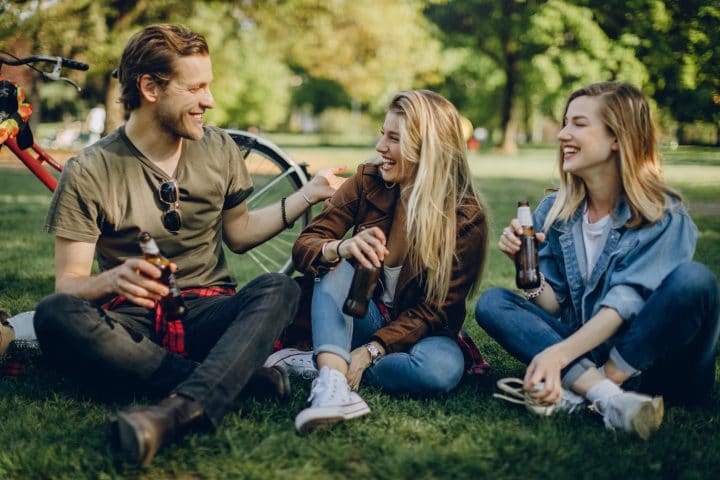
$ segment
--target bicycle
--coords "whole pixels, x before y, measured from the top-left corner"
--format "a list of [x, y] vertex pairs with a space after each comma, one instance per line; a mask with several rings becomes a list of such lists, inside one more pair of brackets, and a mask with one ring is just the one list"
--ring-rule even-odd
[[[297, 190], [307, 183], [309, 177], [306, 164], [296, 162], [285, 152], [269, 140], [244, 130], [226, 130], [241, 151], [255, 188], [247, 202], [250, 209], [260, 208], [273, 203]], [[293, 227], [285, 230], [271, 239], [240, 256], [241, 260], [231, 260], [231, 268], [239, 286], [262, 273], [275, 271], [290, 274], [293, 270], [290, 252], [295, 239], [310, 220], [312, 214], [308, 209], [295, 223]], [[57, 187], [57, 179], [45, 165], [49, 166], [57, 172], [61, 172], [63, 168], [51, 155], [34, 142], [29, 123], [23, 122], [15, 136], [8, 137], [4, 143], [12, 152], [51, 192]], [[28, 66], [49, 80], [67, 82], [80, 91], [80, 87], [73, 81], [60, 75], [63, 67], [84, 71], [90, 68], [87, 64], [63, 57], [39, 55], [20, 58], [0, 49], [0, 75], [3, 66]], [[0, 102], [11, 93], [4, 90], [18, 87], [6, 80], [0, 87]], [[55, 64], [51, 72], [46, 72], [34, 66], [36, 62]], [[18, 118], [16, 112], [0, 112], [0, 123], [14, 114]], [[245, 257], [252, 260], [252, 267], [248, 266]], [[232, 268], [242, 262], [242, 268]], [[20, 109], [21, 100], [15, 108]]]

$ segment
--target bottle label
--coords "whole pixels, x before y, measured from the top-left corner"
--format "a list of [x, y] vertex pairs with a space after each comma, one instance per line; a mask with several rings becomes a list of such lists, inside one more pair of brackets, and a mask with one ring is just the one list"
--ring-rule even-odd
[[532, 216], [531, 211], [529, 206], [520, 206], [517, 210], [517, 217], [519, 221], [522, 226], [533, 226]]
[[159, 256], [160, 252], [159, 248], [155, 240], [148, 234], [141, 234], [139, 241], [140, 247], [143, 253], [147, 255]]

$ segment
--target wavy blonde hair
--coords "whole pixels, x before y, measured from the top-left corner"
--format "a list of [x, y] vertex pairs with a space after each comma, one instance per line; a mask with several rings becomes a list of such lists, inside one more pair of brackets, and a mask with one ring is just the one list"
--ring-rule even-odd
[[[427, 90], [410, 90], [397, 93], [390, 103], [388, 111], [398, 115], [400, 134], [400, 150], [404, 165], [410, 165], [416, 172], [414, 180], [401, 197], [407, 198], [407, 213], [406, 228], [408, 237], [410, 262], [416, 272], [426, 271], [426, 298], [442, 305], [449, 291], [452, 265], [455, 254], [457, 227], [457, 210], [461, 203], [472, 203], [485, 210], [480, 198], [474, 188], [467, 158], [466, 145], [460, 116], [453, 104], [438, 94]], [[470, 290], [476, 289], [480, 274]], [[477, 254], [484, 256], [484, 251]]]
[[[616, 138], [619, 146], [616, 158], [621, 180], [621, 192], [632, 214], [626, 224], [627, 228], [637, 228], [657, 222], [662, 218], [664, 209], [670, 205], [671, 198], [682, 201], [681, 195], [664, 183], [654, 123], [647, 100], [637, 88], [627, 83], [617, 82], [599, 82], [577, 90], [570, 95], [564, 109], [563, 118], [565, 118], [570, 103], [575, 99], [582, 96], [594, 97], [600, 100], [599, 114], [609, 133]], [[561, 184], [554, 202], [545, 221], [544, 229], [547, 231], [555, 220], [568, 221], [572, 215], [585, 201], [587, 193], [583, 180], [571, 172], [561, 173]], [[562, 172], [563, 153], [560, 145], [558, 159], [559, 170]]]

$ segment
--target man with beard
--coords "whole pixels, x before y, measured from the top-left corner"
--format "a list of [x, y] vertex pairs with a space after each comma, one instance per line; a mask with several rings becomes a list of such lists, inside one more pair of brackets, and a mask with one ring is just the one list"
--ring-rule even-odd
[[[281, 370], [260, 368], [274, 342], [295, 312], [299, 291], [292, 279], [280, 274], [263, 274], [236, 293], [222, 247], [223, 241], [233, 252], [244, 252], [278, 234], [313, 204], [330, 196], [343, 180], [335, 176], [341, 169], [325, 169], [299, 191], [270, 206], [250, 213], [245, 201], [254, 188], [238, 148], [223, 130], [202, 125], [204, 112], [215, 104], [209, 87], [213, 78], [208, 46], [202, 36], [179, 25], [151, 25], [134, 35], [124, 49], [118, 69], [124, 107], [129, 114], [127, 123], [68, 161], [52, 200], [44, 228], [55, 235], [56, 293], [43, 300], [36, 310], [35, 327], [43, 352], [57, 365], [92, 385], [109, 384], [127, 391], [165, 396], [159, 403], [121, 411], [111, 417], [111, 430], [122, 451], [138, 464], [147, 465], [161, 446], [198, 427], [215, 427], [231, 407], [238, 394], [249, 385], [262, 384], [280, 394], [287, 394], [287, 376]], [[168, 285], [161, 280], [161, 270], [141, 257], [137, 241], [139, 231], [149, 232], [170, 262], [187, 309], [182, 319], [167, 319], [157, 301], [169, 294]], [[97, 257], [99, 273], [92, 273], [93, 257]]]

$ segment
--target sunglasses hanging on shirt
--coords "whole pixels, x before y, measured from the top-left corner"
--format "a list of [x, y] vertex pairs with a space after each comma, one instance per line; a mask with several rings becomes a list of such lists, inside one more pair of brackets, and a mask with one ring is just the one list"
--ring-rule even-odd
[[162, 214], [162, 222], [164, 227], [171, 233], [178, 233], [182, 226], [182, 220], [181, 211], [179, 205], [179, 190], [177, 182], [174, 178], [164, 182], [159, 187], [159, 197], [162, 203], [167, 207], [170, 207]]

